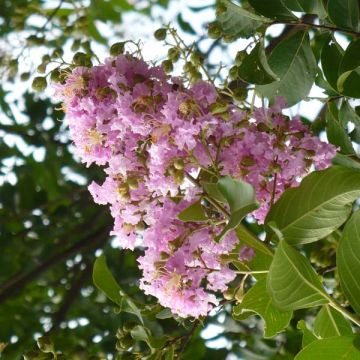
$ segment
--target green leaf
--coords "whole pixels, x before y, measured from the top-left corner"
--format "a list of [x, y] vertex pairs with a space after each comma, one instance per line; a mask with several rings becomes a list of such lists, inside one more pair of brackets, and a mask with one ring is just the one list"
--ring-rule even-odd
[[308, 14], [317, 14], [321, 19], [325, 17], [326, 17], [326, 11], [322, 3], [322, 0], [310, 0], [312, 1], [306, 0], [282, 0], [285, 5], [290, 9], [293, 11], [300, 12], [304, 12]]
[[105, 257], [103, 254], [97, 258], [94, 264], [93, 273], [93, 281], [96, 287], [100, 290], [111, 300], [115, 303], [119, 305], [121, 304], [123, 291], [111, 273], [107, 266]]
[[348, 46], [345, 51], [339, 67], [339, 73], [343, 73], [350, 70], [353, 70], [360, 66], [360, 39], [356, 39], [358, 40], [353, 40]]
[[285, 6], [284, 1], [280, 0], [248, 0], [249, 4], [260, 14], [270, 18], [281, 20], [295, 20], [298, 18]]
[[219, 202], [224, 203], [228, 202], [227, 201], [222, 194], [218, 189], [217, 184], [215, 183], [206, 182], [202, 181], [201, 184], [203, 188], [206, 192], [209, 195], [214, 199]]
[[346, 96], [356, 98], [360, 98], [360, 89], [359, 85], [360, 81], [360, 66], [356, 68], [357, 69], [347, 71], [341, 74], [338, 79], [337, 83], [337, 87], [340, 93], [344, 94]]
[[293, 310], [312, 307], [322, 305], [329, 301], [318, 276], [307, 259], [291, 246], [286, 243], [286, 241], [281, 240], [277, 249], [267, 277], [267, 288], [275, 305], [284, 310]]
[[106, 262], [105, 256], [103, 254], [97, 258], [94, 264], [93, 273], [93, 281], [96, 287], [103, 292], [106, 296], [120, 307], [119, 312], [125, 312], [130, 313], [134, 315], [143, 323], [143, 321], [140, 309], [137, 306], [123, 291], [117, 282], [108, 268]]
[[208, 219], [203, 207], [201, 204], [201, 200], [199, 200], [194, 203], [180, 213], [179, 213], [177, 217], [182, 221], [187, 222], [194, 222], [207, 221]]
[[263, 43], [261, 40], [254, 48], [251, 53], [247, 55], [241, 64], [239, 68], [239, 77], [246, 82], [253, 84], [257, 84], [261, 85], [270, 83], [278, 79], [276, 75], [272, 71], [269, 66], [267, 61], [264, 49]]
[[218, 23], [222, 29], [224, 35], [236, 38], [241, 37], [248, 37], [253, 35], [259, 27], [261, 27], [263, 24], [271, 22], [271, 20], [263, 17], [261, 17], [246, 10], [241, 7], [234, 4], [228, 0], [221, 0], [219, 3], [221, 7], [223, 7], [221, 14], [216, 19]]
[[151, 348], [162, 348], [166, 342], [166, 339], [163, 337], [155, 337], [151, 335], [149, 330], [143, 326], [139, 325], [137, 325], [132, 329], [130, 333], [132, 338], [137, 341], [142, 341], [146, 342], [149, 346]]
[[327, 6], [328, 14], [329, 18], [334, 24], [340, 27], [356, 30], [358, 30], [359, 24], [359, 6], [357, 0], [328, 0]]
[[307, 32], [301, 31], [294, 35], [280, 42], [275, 48], [270, 55], [268, 61], [270, 67], [280, 80], [267, 85], [257, 86], [258, 91], [272, 101], [277, 96], [283, 96], [287, 101], [288, 106], [292, 106], [307, 96], [314, 82], [317, 69], [316, 59], [311, 49], [309, 39]]
[[354, 150], [349, 136], [345, 128], [339, 119], [338, 111], [335, 103], [328, 103], [327, 107], [326, 116], [326, 131], [329, 142], [335, 145], [340, 148], [343, 154], [354, 154]]
[[229, 231], [237, 227], [241, 222], [244, 217], [249, 213], [257, 209], [259, 205], [256, 200], [255, 191], [253, 187], [249, 184], [243, 181], [235, 180], [228, 176], [227, 176], [220, 179], [217, 184], [217, 187], [219, 191], [227, 201], [230, 207], [230, 217], [227, 224], [221, 233], [217, 238], [217, 242]]
[[346, 155], [340, 154], [336, 154], [336, 156], [332, 159], [332, 163], [335, 165], [340, 165], [346, 167], [353, 168], [359, 170], [360, 170], [360, 159], [357, 161]]
[[329, 42], [325, 44], [321, 52], [321, 63], [323, 72], [326, 79], [333, 89], [337, 91], [337, 82], [339, 73], [339, 69], [343, 56], [344, 52], [338, 43], [331, 37], [329, 37]]
[[282, 311], [274, 306], [271, 298], [266, 290], [266, 278], [264, 277], [258, 280], [255, 284], [245, 295], [242, 301], [233, 308], [234, 318], [245, 314], [246, 318], [250, 313], [255, 313], [262, 317], [265, 321], [264, 332], [264, 337], [267, 338], [272, 337], [287, 327], [292, 317], [292, 311]]
[[181, 13], [179, 13], [178, 17], [177, 15], [177, 20], [181, 29], [185, 32], [186, 32], [190, 34], [195, 35], [196, 33], [194, 29], [193, 28], [190, 23], [184, 20]]
[[297, 355], [294, 360], [308, 360], [312, 359], [321, 360], [357, 360], [360, 358], [359, 343], [359, 338], [356, 336], [340, 336], [338, 337], [328, 338], [314, 341], [307, 346], [301, 351]]
[[316, 316], [314, 324], [314, 332], [318, 337], [325, 338], [344, 335], [351, 335], [353, 332], [350, 324], [347, 319], [344, 318], [342, 314], [337, 311], [333, 309], [328, 305], [324, 305]]
[[301, 330], [303, 332], [302, 343], [302, 347], [306, 347], [305, 346], [318, 339], [317, 338], [313, 333], [311, 330], [309, 330], [304, 320], [300, 320], [297, 324], [297, 328]]
[[301, 244], [310, 243], [323, 238], [331, 233], [343, 224], [351, 213], [352, 204], [360, 195], [360, 172], [356, 170], [339, 166], [334, 166], [325, 170], [313, 172], [303, 179], [299, 187], [289, 189], [284, 192], [280, 198], [273, 206], [267, 216], [265, 222], [275, 221], [278, 229], [282, 232], [288, 243], [295, 244]]
[[353, 309], [360, 315], [360, 279], [358, 275], [360, 270], [360, 210], [354, 213], [346, 224], [337, 248], [337, 257], [336, 259], [338, 272], [341, 286]]

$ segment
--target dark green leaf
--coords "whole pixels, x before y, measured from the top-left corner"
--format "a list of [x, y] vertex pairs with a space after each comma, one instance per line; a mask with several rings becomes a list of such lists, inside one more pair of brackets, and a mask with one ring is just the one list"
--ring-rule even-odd
[[351, 217], [344, 229], [337, 250], [337, 260], [336, 258], [338, 272], [340, 279], [341, 286], [350, 303], [356, 312], [360, 315], [360, 279], [358, 275], [360, 270], [360, 211], [356, 211]]
[[197, 34], [193, 28], [190, 23], [184, 20], [181, 14], [180, 13], [177, 17], [177, 21], [178, 21], [180, 27], [183, 31], [193, 35]]
[[336, 105], [333, 101], [332, 103], [328, 103], [327, 107], [326, 116], [326, 131], [329, 142], [335, 145], [340, 148], [343, 154], [354, 154], [354, 150], [349, 136], [345, 128], [346, 124], [342, 124], [342, 123], [339, 119], [338, 109], [337, 109]]
[[329, 84], [331, 85], [334, 90], [337, 90], [337, 82], [339, 73], [339, 69], [343, 56], [343, 51], [339, 44], [333, 39], [329, 36], [329, 42], [326, 44], [324, 46], [321, 53], [321, 63], [324, 75]]
[[262, 42], [259, 42], [254, 48], [251, 53], [247, 55], [241, 64], [239, 68], [239, 77], [243, 80], [249, 83], [253, 84], [257, 84], [261, 85], [268, 84], [279, 78], [275, 75], [269, 67]]
[[311, 49], [307, 32], [301, 31], [281, 42], [271, 53], [268, 60], [270, 67], [280, 80], [267, 85], [258, 86], [257, 88], [260, 93], [268, 98], [272, 101], [277, 96], [283, 96], [287, 101], [288, 106], [291, 106], [303, 99], [307, 96], [314, 82], [317, 69], [316, 60]]
[[360, 89], [359, 85], [360, 81], [360, 66], [356, 68], [357, 69], [347, 71], [341, 74], [338, 79], [337, 83], [337, 87], [340, 93], [341, 93], [347, 96], [355, 98], [360, 98]]
[[308, 308], [325, 304], [329, 302], [327, 295], [316, 273], [308, 260], [290, 245], [287, 244], [283, 239], [279, 244], [274, 256], [267, 279], [267, 288], [275, 305], [285, 311]]
[[352, 29], [356, 31], [359, 25], [359, 5], [357, 0], [328, 0], [327, 7], [329, 19], [336, 25], [340, 27]]
[[286, 190], [267, 215], [266, 224], [273, 220], [288, 242], [292, 244], [303, 244], [316, 241], [330, 234], [345, 222], [351, 212], [352, 204], [360, 195], [360, 172], [353, 169], [338, 166], [334, 166], [325, 170], [313, 172], [303, 179], [299, 187]]
[[285, 20], [295, 20], [298, 18], [285, 6], [284, 1], [280, 0], [249, 0], [250, 5], [259, 13], [269, 18]]

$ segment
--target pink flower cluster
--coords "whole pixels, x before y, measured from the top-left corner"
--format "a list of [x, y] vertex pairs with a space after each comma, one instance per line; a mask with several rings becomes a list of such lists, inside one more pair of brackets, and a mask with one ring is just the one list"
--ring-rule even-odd
[[[210, 221], [198, 222], [182, 222], [177, 218], [177, 214], [202, 197], [202, 188], [186, 181], [189, 175], [208, 173], [244, 179], [255, 187], [261, 206], [253, 215], [262, 222], [270, 205], [287, 187], [296, 186], [312, 165], [318, 168], [326, 167], [336, 152], [333, 146], [319, 141], [299, 119], [290, 120], [281, 114], [280, 103], [270, 109], [258, 109], [252, 114], [238, 109], [235, 105], [227, 104], [225, 112], [214, 116], [217, 105], [221, 100], [214, 85], [201, 81], [186, 89], [178, 78], [169, 79], [159, 67], [148, 66], [145, 62], [130, 55], [122, 55], [107, 60], [105, 64], [91, 68], [76, 68], [63, 85], [59, 85], [56, 90], [63, 102], [77, 154], [88, 166], [93, 163], [105, 167], [106, 178], [102, 186], [94, 182], [88, 188], [98, 204], [109, 204], [115, 222], [112, 234], [117, 236], [122, 247], [132, 249], [137, 245], [144, 247], [144, 256], [139, 258], [139, 265], [143, 272], [140, 286], [146, 293], [157, 297], [160, 303], [181, 317], [206, 315], [218, 303], [217, 292], [224, 292], [237, 275], [222, 259], [234, 250], [239, 241], [234, 232], [230, 232], [218, 243], [213, 239], [221, 230], [221, 225], [214, 225]], [[255, 255], [253, 250], [243, 246], [238, 255], [240, 261], [248, 261]], [[218, 214], [216, 220], [223, 220], [222, 214]]]

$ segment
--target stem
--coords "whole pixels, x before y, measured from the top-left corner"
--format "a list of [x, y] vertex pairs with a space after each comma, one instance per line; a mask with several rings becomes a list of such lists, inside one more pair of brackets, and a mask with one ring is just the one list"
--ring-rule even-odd
[[330, 302], [329, 303], [330, 306], [339, 312], [345, 317], [354, 323], [359, 327], [360, 327], [360, 319], [355, 316], [337, 303], [331, 298], [329, 298]]
[[346, 33], [356, 37], [360, 37], [360, 32], [355, 31], [336, 27], [337, 26], [333, 26], [321, 24], [316, 24], [304, 22], [293, 22], [289, 21], [279, 20], [280, 21], [275, 21], [270, 24], [270, 25], [277, 24], [283, 24], [291, 26], [300, 26], [311, 27], [320, 29], [324, 29]]

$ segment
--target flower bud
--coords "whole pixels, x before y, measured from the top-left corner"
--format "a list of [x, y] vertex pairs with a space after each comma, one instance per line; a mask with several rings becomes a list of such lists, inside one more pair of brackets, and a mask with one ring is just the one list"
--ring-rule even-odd
[[168, 73], [172, 72], [173, 70], [173, 64], [171, 60], [164, 60], [161, 65], [165, 72]]
[[117, 56], [123, 53], [124, 53], [125, 47], [125, 42], [120, 42], [113, 44], [110, 48], [110, 55], [113, 56]]
[[47, 82], [45, 77], [35, 77], [33, 80], [32, 85], [32, 89], [35, 91], [40, 92], [45, 90], [47, 86]]
[[30, 74], [29, 72], [25, 72], [21, 74], [20, 77], [21, 81], [26, 81], [30, 78]]
[[174, 161], [174, 168], [177, 170], [183, 170], [184, 168], [184, 163], [183, 159], [178, 159]]
[[45, 353], [49, 353], [54, 351], [54, 345], [52, 340], [47, 336], [42, 336], [37, 339], [37, 344], [40, 350]]
[[241, 50], [243, 51], [238, 51], [235, 58], [235, 64], [238, 66], [240, 66], [242, 63], [244, 59], [247, 54], [245, 50]]
[[175, 62], [179, 60], [180, 56], [180, 52], [178, 48], [174, 47], [168, 50], [168, 57], [171, 61]]
[[234, 80], [238, 78], [238, 74], [239, 68], [236, 66], [234, 66], [230, 68], [229, 72], [229, 76], [230, 80]]
[[161, 41], [165, 40], [167, 34], [167, 30], [164, 28], [160, 28], [155, 31], [154, 36], [156, 39], [157, 40]]
[[208, 33], [209, 37], [213, 39], [217, 39], [221, 37], [222, 33], [222, 30], [218, 24], [219, 23], [213, 22], [208, 25]]

